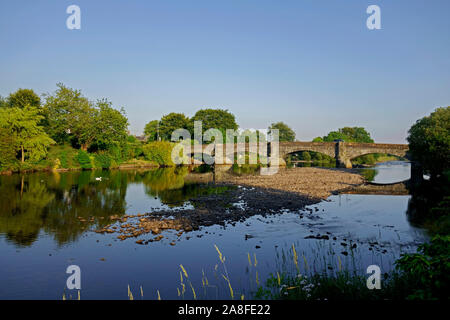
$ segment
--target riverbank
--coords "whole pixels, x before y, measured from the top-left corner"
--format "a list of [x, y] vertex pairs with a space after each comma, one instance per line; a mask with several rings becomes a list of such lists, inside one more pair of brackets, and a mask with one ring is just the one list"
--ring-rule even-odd
[[263, 189], [272, 189], [290, 192], [305, 196], [324, 199], [331, 195], [363, 184], [365, 180], [357, 171], [349, 169], [321, 168], [305, 167], [295, 167], [297, 168], [280, 169], [278, 173], [274, 175], [251, 175], [235, 176], [229, 175], [223, 180], [233, 184], [262, 188]]

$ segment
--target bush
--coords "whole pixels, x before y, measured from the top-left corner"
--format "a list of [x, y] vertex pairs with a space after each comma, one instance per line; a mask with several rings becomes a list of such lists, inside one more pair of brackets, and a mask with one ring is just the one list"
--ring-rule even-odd
[[173, 166], [174, 164], [171, 158], [171, 155], [174, 144], [166, 141], [154, 141], [156, 142], [151, 142], [143, 146], [143, 150], [146, 160], [154, 162], [161, 166]]
[[68, 158], [67, 155], [67, 151], [63, 151], [60, 156], [59, 158], [60, 162], [62, 168], [67, 168], [65, 169], [69, 168]]
[[303, 152], [302, 153], [302, 159], [306, 161], [311, 161], [311, 156], [309, 152], [305, 151]]
[[123, 161], [122, 152], [120, 147], [116, 145], [111, 145], [113, 146], [108, 147], [108, 153], [111, 159], [112, 160], [116, 163], [119, 164]]
[[111, 167], [112, 161], [108, 154], [107, 154], [103, 152], [97, 154], [94, 156], [95, 162], [94, 160], [95, 166], [96, 168], [107, 169], [108, 169]]
[[318, 161], [322, 161], [323, 159], [323, 157], [321, 153], [315, 153], [314, 158], [314, 159]]
[[87, 152], [83, 150], [79, 150], [77, 157], [77, 160], [80, 165], [82, 169], [91, 169], [93, 168], [91, 160], [88, 153]]
[[449, 299], [450, 271], [450, 236], [435, 236], [430, 243], [421, 244], [418, 249], [418, 253], [412, 254], [404, 254], [400, 259], [396, 261], [396, 267], [408, 281], [413, 291], [408, 297], [410, 299]]

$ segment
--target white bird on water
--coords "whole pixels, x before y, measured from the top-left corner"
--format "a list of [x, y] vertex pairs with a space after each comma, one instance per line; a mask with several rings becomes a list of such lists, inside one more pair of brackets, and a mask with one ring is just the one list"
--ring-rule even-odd
[[96, 177], [95, 180], [98, 181], [102, 181], [102, 177]]

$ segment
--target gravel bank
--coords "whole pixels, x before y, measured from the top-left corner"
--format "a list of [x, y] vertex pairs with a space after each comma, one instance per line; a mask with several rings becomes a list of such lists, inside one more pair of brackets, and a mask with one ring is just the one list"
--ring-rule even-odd
[[302, 168], [281, 169], [277, 174], [268, 176], [258, 175], [236, 176], [228, 176], [223, 179], [233, 184], [286, 191], [295, 193], [310, 197], [324, 199], [333, 193], [360, 185], [364, 183], [364, 178], [360, 175], [351, 170], [339, 169], [313, 168], [311, 167], [300, 167]]

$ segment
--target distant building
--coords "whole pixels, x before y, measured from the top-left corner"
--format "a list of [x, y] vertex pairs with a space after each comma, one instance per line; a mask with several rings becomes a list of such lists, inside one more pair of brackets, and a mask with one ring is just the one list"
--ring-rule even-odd
[[145, 135], [143, 135], [139, 136], [135, 135], [135, 138], [140, 141], [145, 142], [147, 139]]

